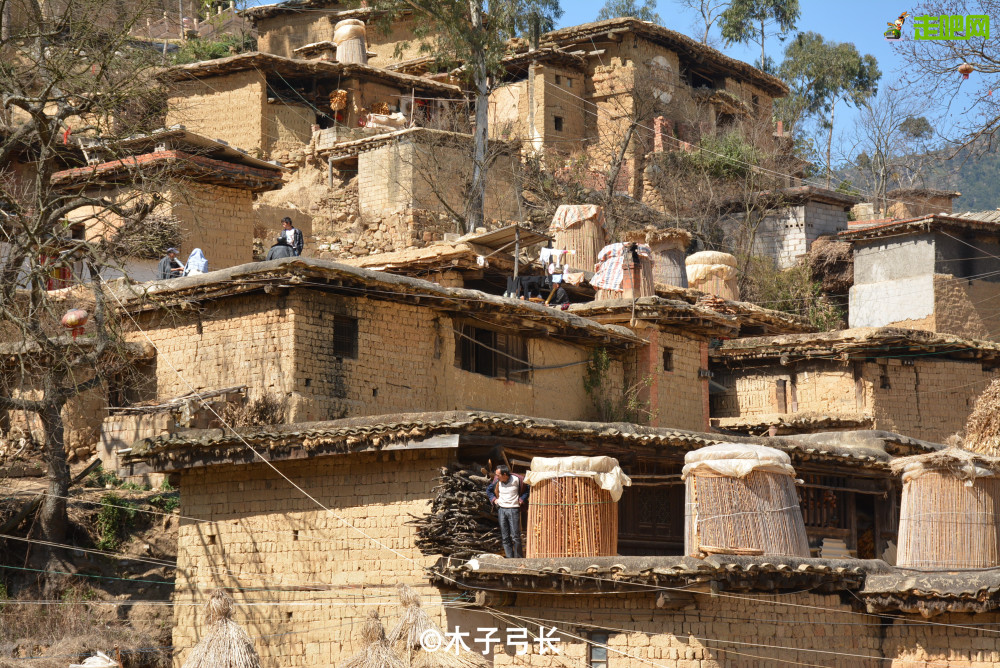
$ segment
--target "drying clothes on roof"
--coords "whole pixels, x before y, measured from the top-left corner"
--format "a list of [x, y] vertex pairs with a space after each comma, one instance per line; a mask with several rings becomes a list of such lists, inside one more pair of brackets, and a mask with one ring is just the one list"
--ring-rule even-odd
[[599, 254], [595, 274], [590, 281], [591, 285], [597, 289], [614, 290], [621, 291], [626, 267], [632, 267], [640, 262], [640, 257], [647, 258], [652, 265], [653, 260], [652, 251], [647, 245], [632, 243], [616, 243], [604, 247]]

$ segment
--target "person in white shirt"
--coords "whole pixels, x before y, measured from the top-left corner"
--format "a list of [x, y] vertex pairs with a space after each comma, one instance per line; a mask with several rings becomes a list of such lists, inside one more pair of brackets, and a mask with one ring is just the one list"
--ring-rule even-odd
[[530, 489], [521, 476], [511, 473], [507, 465], [501, 465], [496, 468], [494, 479], [487, 488], [487, 494], [490, 501], [497, 509], [505, 554], [507, 558], [519, 558], [523, 556], [520, 528], [520, 509], [527, 501], [530, 493]]

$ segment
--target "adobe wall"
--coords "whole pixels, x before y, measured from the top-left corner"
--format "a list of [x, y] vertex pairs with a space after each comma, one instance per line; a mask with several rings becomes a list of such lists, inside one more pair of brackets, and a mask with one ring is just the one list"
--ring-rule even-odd
[[882, 665], [892, 668], [915, 668], [919, 666], [929, 666], [945, 668], [983, 668], [1000, 665], [1000, 647], [995, 630], [1000, 622], [1000, 612], [973, 614], [946, 613], [934, 617], [927, 623], [917, 623], [906, 617], [895, 620], [886, 629], [883, 645], [887, 657], [893, 660]]
[[[136, 320], [157, 349], [156, 378], [156, 395], [162, 398], [173, 398], [197, 390], [212, 390], [244, 384], [249, 386], [248, 396], [256, 397], [269, 392], [284, 398], [291, 391], [294, 366], [293, 327], [288, 313], [287, 299], [283, 297], [244, 296], [227, 300], [222, 306], [210, 305], [200, 310], [183, 310], [157, 311], [138, 315]], [[128, 339], [137, 342], [147, 341], [141, 332], [129, 332]]]
[[[108, 395], [106, 385], [82, 393], [69, 399], [61, 412], [64, 426], [63, 433], [65, 449], [70, 462], [87, 460], [96, 452], [100, 437], [102, 421], [107, 414]], [[44, 442], [44, 430], [40, 419], [36, 414], [23, 411], [0, 411], [0, 431], [4, 431], [3, 422], [11, 429], [21, 430], [32, 435], [34, 442], [40, 444]], [[34, 399], [41, 397], [41, 392], [33, 388], [25, 388], [12, 394], [17, 398]]]
[[302, 155], [312, 138], [312, 127], [316, 122], [316, 112], [304, 104], [276, 103], [266, 103], [264, 108], [267, 122], [266, 142], [264, 148], [264, 154], [270, 157], [285, 157], [290, 162], [293, 155]]
[[494, 656], [493, 668], [571, 666], [588, 666], [587, 639], [592, 632], [609, 632], [608, 665], [617, 668], [643, 668], [651, 665], [684, 668], [757, 668], [761, 666], [796, 664], [854, 668], [883, 666], [880, 617], [857, 613], [837, 595], [794, 593], [771, 595], [753, 593], [695, 594], [692, 603], [680, 610], [657, 608], [657, 592], [646, 595], [615, 596], [611, 594], [570, 596], [518, 594], [515, 605], [503, 607], [503, 613], [529, 620], [508, 625], [512, 627], [529, 626], [534, 637], [541, 619], [547, 628], [556, 627], [564, 641], [559, 656], [540, 656], [537, 644], [531, 644], [528, 654], [517, 656], [512, 646]]
[[1000, 337], [1000, 283], [988, 280], [969, 280], [947, 275], [935, 274], [934, 279], [935, 303], [934, 330], [968, 338], [996, 340]]
[[253, 228], [257, 217], [253, 208], [253, 194], [248, 190], [229, 188], [193, 182], [174, 187], [170, 193], [171, 214], [178, 219], [184, 232], [184, 238], [180, 250], [185, 261], [192, 248], [201, 248], [207, 259], [211, 271], [250, 262], [253, 258]]
[[322, 8], [309, 8], [309, 11], [283, 13], [275, 16], [257, 21], [256, 26], [258, 34], [258, 51], [288, 58], [297, 58], [293, 51], [297, 48], [316, 42], [333, 40], [335, 20], [332, 15], [341, 8], [334, 10], [326, 10]]
[[[358, 161], [359, 183], [359, 210], [362, 216], [375, 217], [417, 209], [439, 212], [452, 211], [463, 213], [465, 207], [464, 190], [471, 177], [471, 138], [466, 151], [465, 143], [456, 147], [450, 140], [435, 135], [425, 137], [404, 139], [361, 153]], [[512, 220], [518, 217], [518, 193], [515, 186], [515, 171], [518, 167], [518, 161], [510, 156], [500, 156], [491, 166], [487, 175], [485, 214], [487, 220]]]
[[[547, 65], [537, 68], [535, 80], [537, 94], [535, 122], [539, 137], [546, 150], [566, 154], [576, 153], [584, 149], [584, 141], [587, 136], [587, 112], [584, 99], [586, 84], [584, 74], [576, 70]], [[562, 118], [562, 130], [557, 130], [555, 126], [556, 117]]]
[[182, 123], [187, 130], [214, 139], [221, 139], [233, 146], [250, 152], [267, 150], [269, 131], [265, 106], [266, 100], [266, 86], [264, 74], [255, 70], [251, 70], [200, 79], [171, 82], [167, 101], [166, 127]]
[[[294, 312], [295, 331], [294, 404], [298, 407], [290, 419], [302, 421], [403, 412], [454, 410], [487, 410], [561, 419], [594, 419], [594, 406], [583, 386], [584, 362], [589, 356], [589, 350], [547, 338], [528, 338], [528, 360], [532, 367], [564, 367], [533, 370], [529, 382], [514, 382], [465, 371], [455, 365], [455, 320], [424, 307], [371, 300], [352, 299], [317, 292], [303, 291], [291, 294], [288, 305]], [[358, 319], [358, 355], [356, 359], [335, 356], [328, 332], [338, 314]], [[622, 363], [614, 362], [608, 372], [608, 382], [613, 388], [622, 386]]]
[[[449, 451], [423, 450], [418, 451], [334, 456], [276, 464], [281, 471], [331, 511], [323, 511], [264, 464], [193, 469], [183, 472], [178, 543], [173, 632], [174, 666], [181, 667], [207, 627], [202, 605], [216, 587], [238, 587], [230, 591], [238, 603], [234, 618], [253, 637], [264, 668], [338, 665], [363, 647], [358, 632], [369, 610], [377, 608], [388, 631], [400, 616], [396, 584], [407, 583], [419, 592], [424, 609], [436, 623], [443, 623], [440, 591], [427, 585], [423, 569], [432, 565], [437, 557], [423, 557], [414, 546], [415, 531], [405, 520], [428, 512], [439, 468], [449, 462]], [[342, 524], [341, 517], [381, 544]]]
[[[652, 426], [707, 431], [709, 427], [709, 413], [708, 378], [699, 378], [699, 369], [708, 369], [708, 345], [707, 341], [662, 331], [654, 327], [638, 329], [638, 334], [650, 342], [636, 353], [636, 372], [626, 381], [640, 390], [639, 395], [647, 405], [650, 414], [645, 421]], [[665, 357], [669, 357], [670, 369], [665, 369]]]
[[[813, 413], [843, 417], [874, 416], [876, 428], [939, 443], [963, 429], [976, 399], [989, 383], [1000, 376], [1000, 370], [984, 370], [981, 364], [932, 356], [906, 358], [888, 358], [873, 362], [808, 361], [786, 366], [775, 363], [749, 363], [744, 371], [714, 365], [715, 381], [730, 389], [725, 393], [712, 396], [711, 417], [749, 417], [778, 414]], [[784, 381], [784, 412], [779, 381]]]

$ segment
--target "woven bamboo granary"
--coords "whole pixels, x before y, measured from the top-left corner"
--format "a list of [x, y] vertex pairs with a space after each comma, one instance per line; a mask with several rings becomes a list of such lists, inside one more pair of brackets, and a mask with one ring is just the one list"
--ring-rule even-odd
[[974, 453], [958, 448], [949, 448], [942, 451], [894, 460], [891, 465], [893, 472], [901, 475], [903, 484], [898, 537], [897, 562], [898, 566], [921, 569], [961, 569], [994, 568], [1000, 565], [1000, 459]]
[[549, 228], [549, 233], [553, 238], [553, 248], [571, 250], [568, 260], [569, 267], [580, 270], [594, 271], [599, 252], [608, 243], [603, 208], [596, 205], [561, 205], [557, 209]]
[[764, 555], [809, 557], [810, 553], [794, 477], [794, 472], [787, 454], [776, 449], [746, 444], [718, 444], [690, 452], [686, 456], [682, 476], [686, 482], [685, 525], [685, 555], [702, 558], [712, 554]]
[[739, 297], [737, 262], [734, 255], [713, 251], [703, 251], [689, 256], [685, 259], [688, 283], [689, 287], [727, 300], [738, 301]]
[[623, 236], [623, 241], [644, 244], [651, 249], [653, 256], [653, 277], [655, 282], [673, 286], [688, 287], [688, 282], [685, 261], [686, 250], [693, 236], [685, 230], [678, 228], [659, 229], [651, 227], [629, 231]]
[[595, 275], [590, 280], [591, 285], [596, 288], [595, 301], [619, 299], [633, 299], [655, 295], [655, 286], [653, 274], [653, 259], [652, 252], [648, 246], [631, 242], [611, 244], [605, 247], [599, 252]]
[[545, 458], [537, 457], [532, 460], [531, 469], [524, 478], [531, 488], [526, 549], [526, 558], [554, 558], [610, 556], [617, 555], [618, 521], [618, 504], [624, 486], [630, 485], [631, 481], [621, 470], [616, 459], [609, 457], [563, 457]]

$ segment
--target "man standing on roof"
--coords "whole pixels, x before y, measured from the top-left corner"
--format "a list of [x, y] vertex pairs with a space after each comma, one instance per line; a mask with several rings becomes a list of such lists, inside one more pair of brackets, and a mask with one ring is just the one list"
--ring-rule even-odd
[[182, 276], [185, 268], [183, 264], [177, 259], [179, 255], [179, 249], [172, 247], [167, 249], [166, 255], [159, 261], [157, 279], [162, 280]]
[[527, 501], [531, 490], [520, 475], [510, 473], [509, 466], [501, 465], [496, 468], [495, 477], [487, 488], [487, 494], [490, 501], [497, 509], [500, 523], [501, 535], [506, 557], [511, 558], [519, 558], [523, 556], [520, 528], [520, 509]]
[[295, 228], [290, 217], [285, 217], [281, 220], [283, 229], [282, 234], [285, 238], [288, 246], [293, 250], [295, 256], [300, 256], [304, 246], [304, 240], [301, 231]]

